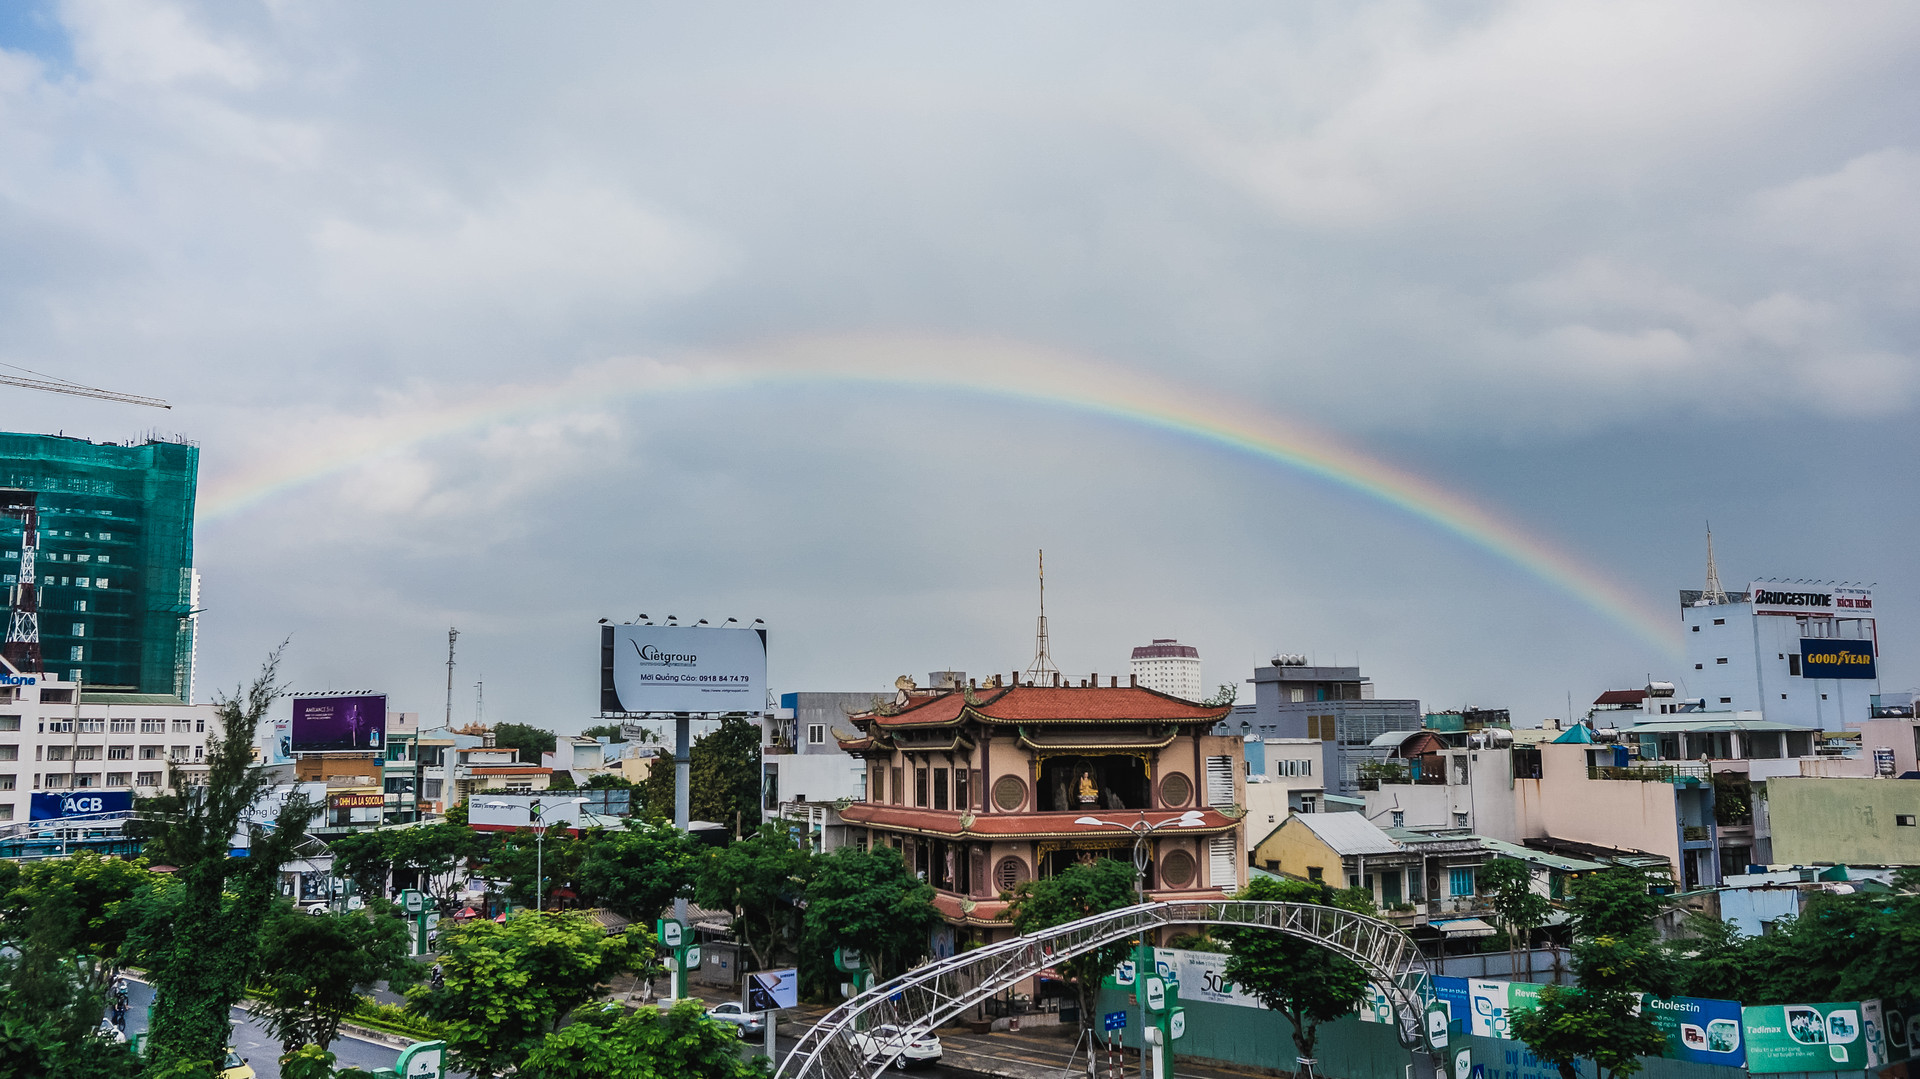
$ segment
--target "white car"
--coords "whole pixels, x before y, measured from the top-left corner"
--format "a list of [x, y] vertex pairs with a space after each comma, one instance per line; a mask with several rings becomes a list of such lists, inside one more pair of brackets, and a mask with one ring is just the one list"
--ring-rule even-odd
[[904, 1069], [910, 1065], [923, 1065], [938, 1062], [942, 1057], [942, 1047], [938, 1038], [930, 1033], [884, 1024], [865, 1031], [854, 1032], [851, 1036], [853, 1044], [867, 1062], [881, 1061], [891, 1063], [895, 1068]]
[[708, 1017], [716, 1021], [733, 1025], [741, 1036], [764, 1034], [765, 1027], [764, 1017], [761, 1013], [747, 1012], [740, 1002], [725, 1002], [711, 1008], [708, 1012]]

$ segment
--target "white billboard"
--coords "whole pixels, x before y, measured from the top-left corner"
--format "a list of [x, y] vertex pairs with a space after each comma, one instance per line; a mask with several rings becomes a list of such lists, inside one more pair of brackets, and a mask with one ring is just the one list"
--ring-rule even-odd
[[635, 713], [763, 713], [766, 701], [766, 639], [764, 630], [699, 627], [618, 625], [602, 627], [602, 711]]
[[1782, 614], [1871, 618], [1875, 616], [1871, 590], [1863, 587], [1822, 582], [1777, 582], [1755, 581], [1750, 586], [1752, 608], [1755, 614]]

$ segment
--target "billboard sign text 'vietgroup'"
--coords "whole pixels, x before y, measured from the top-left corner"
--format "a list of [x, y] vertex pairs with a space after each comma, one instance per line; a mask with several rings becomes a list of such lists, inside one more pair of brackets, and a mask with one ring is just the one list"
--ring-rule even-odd
[[767, 652], [765, 630], [700, 627], [619, 625], [602, 627], [602, 711], [632, 713], [759, 713], [765, 710]]

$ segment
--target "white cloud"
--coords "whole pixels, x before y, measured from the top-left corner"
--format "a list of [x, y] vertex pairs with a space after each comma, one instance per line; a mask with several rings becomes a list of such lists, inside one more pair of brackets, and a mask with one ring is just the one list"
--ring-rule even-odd
[[63, 0], [62, 17], [72, 36], [75, 58], [92, 79], [127, 86], [164, 87], [193, 81], [239, 90], [257, 87], [266, 73], [258, 56], [237, 39], [213, 33], [196, 23], [181, 6], [157, 0]]

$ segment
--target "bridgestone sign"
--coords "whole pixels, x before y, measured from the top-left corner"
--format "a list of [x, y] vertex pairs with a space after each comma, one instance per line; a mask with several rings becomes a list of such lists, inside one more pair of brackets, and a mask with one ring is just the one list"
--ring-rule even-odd
[[620, 713], [763, 713], [766, 701], [766, 635], [763, 629], [621, 625], [601, 627], [602, 711]]

